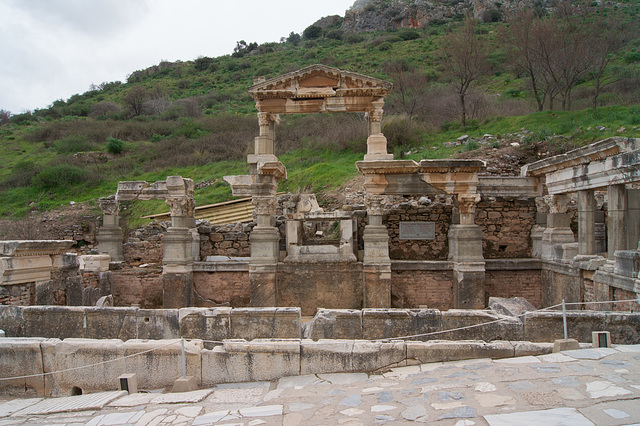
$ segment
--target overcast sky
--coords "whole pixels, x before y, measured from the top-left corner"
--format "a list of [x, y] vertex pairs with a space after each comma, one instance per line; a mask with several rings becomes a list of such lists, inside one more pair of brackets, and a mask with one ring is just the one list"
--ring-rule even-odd
[[200, 56], [214, 57], [232, 53], [237, 41], [258, 42], [278, 41], [292, 31], [300, 33], [320, 17], [337, 14], [342, 16], [355, 0], [323, 0], [319, 1], [299, 0], [140, 0], [0, 0], [0, 109], [8, 110], [15, 114], [38, 108], [45, 108], [58, 99], [68, 99], [71, 95], [88, 91], [91, 84], [118, 80], [124, 82], [129, 73], [157, 64], [161, 61], [192, 60]]

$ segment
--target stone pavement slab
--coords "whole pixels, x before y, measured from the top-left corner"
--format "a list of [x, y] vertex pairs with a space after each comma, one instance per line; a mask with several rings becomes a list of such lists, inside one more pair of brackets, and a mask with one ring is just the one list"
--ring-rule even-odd
[[[46, 414], [11, 417], [21, 402], [9, 401], [4, 409], [5, 416], [0, 418], [0, 426], [23, 424], [64, 424], [68, 426], [89, 423], [94, 426], [169, 426], [208, 425], [212, 424], [253, 426], [266, 425], [351, 425], [432, 423], [440, 426], [501, 425], [535, 425], [552, 426], [556, 424], [579, 425], [628, 425], [640, 422], [640, 355], [633, 345], [621, 351], [596, 349], [591, 352], [580, 351], [574, 355], [559, 354], [516, 358], [510, 361], [485, 359], [439, 363], [395, 368], [382, 374], [346, 373], [309, 375], [283, 378], [277, 381], [218, 385], [213, 388], [179, 394], [152, 394], [124, 395], [101, 408], [73, 413]], [[24, 400], [19, 412], [44, 402]]]
[[76, 396], [45, 399], [27, 407], [13, 414], [13, 416], [19, 416], [36, 415], [78, 411], [99, 410], [112, 401], [127, 394], [127, 391], [114, 391], [110, 392], [103, 392]]

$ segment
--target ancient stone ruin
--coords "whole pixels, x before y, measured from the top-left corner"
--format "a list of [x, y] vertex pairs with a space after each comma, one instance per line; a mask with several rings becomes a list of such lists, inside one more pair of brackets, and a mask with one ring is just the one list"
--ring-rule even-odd
[[[0, 302], [4, 305], [94, 306], [101, 297], [111, 296], [115, 307], [180, 309], [190, 307], [299, 307], [303, 316], [313, 316], [321, 309], [485, 309], [491, 297], [523, 297], [537, 309], [560, 303], [563, 299], [584, 309], [637, 311], [638, 307], [640, 218], [640, 139], [612, 138], [524, 166], [520, 177], [488, 175], [483, 160], [394, 160], [381, 129], [384, 101], [392, 86], [388, 82], [322, 65], [316, 65], [268, 80], [258, 79], [248, 91], [256, 101], [260, 130], [248, 159], [249, 175], [225, 177], [236, 196], [251, 197], [254, 222], [221, 226], [196, 220], [193, 180], [174, 175], [161, 182], [121, 182], [114, 195], [100, 200], [104, 221], [97, 233], [98, 254], [68, 255], [71, 242], [4, 242], [0, 270]], [[286, 168], [274, 154], [275, 134], [281, 113], [365, 113], [368, 118], [367, 154], [355, 165], [365, 178], [363, 200], [334, 211], [321, 210], [312, 194], [277, 195], [278, 181], [286, 178]], [[171, 224], [151, 225], [125, 240], [117, 218], [121, 201], [163, 199], [171, 210]]]

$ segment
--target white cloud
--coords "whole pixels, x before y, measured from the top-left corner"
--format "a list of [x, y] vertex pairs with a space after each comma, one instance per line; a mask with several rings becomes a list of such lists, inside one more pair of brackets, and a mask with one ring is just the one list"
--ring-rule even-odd
[[66, 99], [73, 94], [87, 91], [90, 84], [125, 79], [130, 72], [157, 64], [162, 60], [191, 60], [201, 56], [217, 56], [231, 53], [238, 40], [261, 43], [278, 40], [292, 31], [299, 32], [323, 16], [335, 14], [343, 15], [354, 0], [325, 0], [321, 2], [310, 2], [298, 0], [247, 0], [240, 2], [212, 0], [186, 0], [179, 2], [172, 0], [5, 0], [0, 2], [0, 107], [16, 113], [26, 109], [44, 108], [57, 99]]

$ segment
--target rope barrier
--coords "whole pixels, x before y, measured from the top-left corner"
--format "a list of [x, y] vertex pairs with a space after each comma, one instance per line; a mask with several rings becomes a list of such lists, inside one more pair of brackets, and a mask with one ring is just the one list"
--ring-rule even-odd
[[[172, 342], [154, 348], [111, 360], [104, 361], [97, 363], [56, 371], [29, 375], [0, 378], [0, 381], [16, 380], [50, 375], [79, 370], [115, 362], [141, 355], [179, 343], [180, 342]], [[515, 317], [506, 317], [491, 321], [452, 329], [414, 335], [395, 337], [396, 338], [380, 339], [385, 341], [392, 340], [402, 340], [420, 337], [424, 337], [475, 328], [493, 324], [508, 320]], [[566, 305], [576, 305], [599, 304], [609, 303], [636, 302], [640, 302], [640, 299], [634, 299], [611, 301], [587, 302], [576, 302], [566, 303]], [[546, 311], [562, 306], [562, 303], [520, 314], [514, 318], [523, 317], [537, 312]], [[196, 339], [205, 343], [224, 344], [223, 341], [204, 340]], [[184, 344], [184, 339], [181, 337], [182, 344]]]

